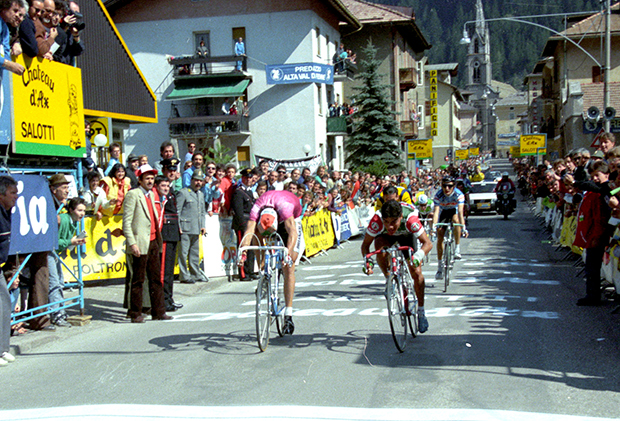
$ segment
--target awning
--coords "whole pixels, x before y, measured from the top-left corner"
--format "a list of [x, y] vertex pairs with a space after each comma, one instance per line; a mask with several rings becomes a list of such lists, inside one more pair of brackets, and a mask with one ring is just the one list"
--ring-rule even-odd
[[167, 96], [166, 100], [185, 100], [201, 98], [212, 98], [235, 97], [242, 96], [251, 81], [247, 78], [242, 80], [213, 81], [206, 84], [202, 83], [199, 85], [184, 85], [176, 86], [171, 93]]

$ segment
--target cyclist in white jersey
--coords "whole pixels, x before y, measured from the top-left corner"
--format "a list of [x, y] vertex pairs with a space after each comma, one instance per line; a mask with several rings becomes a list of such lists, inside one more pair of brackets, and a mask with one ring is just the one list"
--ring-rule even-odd
[[[438, 262], [442, 262], [443, 252], [443, 240], [445, 232], [445, 227], [436, 228], [436, 222], [447, 223], [451, 221], [455, 223], [465, 225], [464, 212], [465, 198], [463, 193], [459, 190], [455, 188], [455, 181], [453, 177], [447, 176], [442, 179], [442, 189], [438, 191], [434, 198], [433, 231], [437, 233], [437, 254]], [[456, 245], [455, 254], [455, 259], [461, 259], [460, 247], [461, 227], [454, 226], [454, 237]], [[440, 263], [436, 276], [438, 280], [443, 279], [443, 269]], [[463, 228], [463, 235], [468, 238], [468, 232], [466, 228]]]

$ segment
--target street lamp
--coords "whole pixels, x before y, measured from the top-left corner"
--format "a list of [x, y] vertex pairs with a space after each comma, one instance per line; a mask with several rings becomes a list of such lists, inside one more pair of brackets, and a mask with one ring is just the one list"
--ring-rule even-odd
[[[574, 15], [595, 14], [600, 12], [598, 11], [576, 12], [566, 13], [548, 14], [521, 16], [498, 18], [484, 19], [483, 22], [504, 21], [508, 21], [526, 24], [538, 27], [549, 31], [571, 43], [584, 53], [588, 57], [599, 67], [603, 70], [604, 76], [604, 108], [606, 109], [610, 106], [609, 79], [611, 56], [611, 41], [610, 28], [611, 0], [602, 0], [606, 3], [604, 8], [605, 24], [605, 64], [604, 66], [580, 45], [565, 35], [546, 26], [533, 22], [525, 20], [525, 19], [555, 17], [566, 17]], [[459, 44], [468, 46], [471, 42], [467, 28], [468, 24], [477, 23], [477, 20], [464, 22], [463, 36]], [[610, 120], [605, 120], [605, 130], [610, 131]]]
[[303, 146], [303, 150], [306, 156], [308, 156], [308, 155], [311, 150], [311, 146], [308, 144], [306, 144]]

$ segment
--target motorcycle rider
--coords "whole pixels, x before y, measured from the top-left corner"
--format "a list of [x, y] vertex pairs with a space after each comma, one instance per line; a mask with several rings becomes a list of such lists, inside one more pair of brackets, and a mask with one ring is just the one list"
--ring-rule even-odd
[[508, 172], [503, 172], [501, 180], [497, 184], [493, 191], [496, 193], [508, 193], [510, 200], [511, 206], [513, 210], [516, 209], [516, 200], [514, 197], [516, 189], [514, 183], [509, 177]]

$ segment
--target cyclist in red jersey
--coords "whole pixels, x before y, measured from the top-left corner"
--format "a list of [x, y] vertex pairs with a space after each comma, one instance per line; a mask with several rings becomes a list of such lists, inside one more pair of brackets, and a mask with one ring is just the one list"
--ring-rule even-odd
[[[380, 211], [375, 214], [368, 225], [361, 248], [363, 257], [370, 253], [370, 245], [374, 240], [375, 250], [391, 246], [397, 242], [402, 246], [408, 246], [414, 249], [414, 236], [422, 243], [421, 249], [417, 251], [411, 256], [405, 253], [408, 269], [414, 281], [414, 287], [419, 304], [418, 311], [419, 329], [420, 333], [426, 332], [429, 326], [425, 315], [424, 302], [424, 295], [425, 283], [421, 268], [424, 257], [432, 250], [432, 243], [426, 233], [418, 217], [418, 212], [413, 206], [406, 203], [400, 203], [395, 200], [389, 200], [384, 203]], [[386, 279], [389, 275], [389, 263], [388, 256], [384, 254], [377, 254], [377, 262]], [[372, 270], [368, 270], [368, 275], [372, 274]]]

